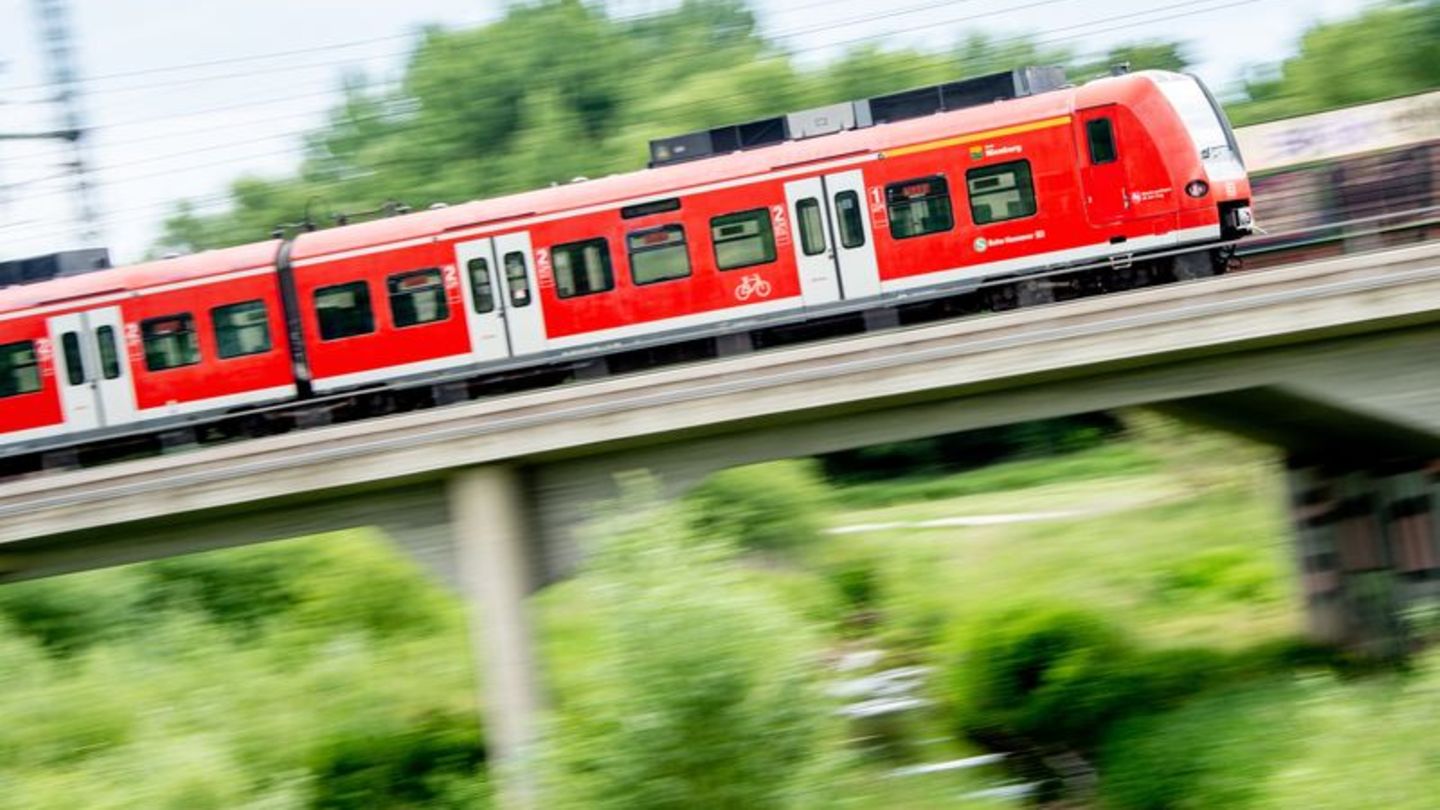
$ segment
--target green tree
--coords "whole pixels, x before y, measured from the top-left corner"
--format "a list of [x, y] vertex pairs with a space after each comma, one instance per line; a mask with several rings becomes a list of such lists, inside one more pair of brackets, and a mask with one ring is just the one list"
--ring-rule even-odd
[[1428, 90], [1440, 84], [1440, 0], [1388, 0], [1371, 7], [1353, 18], [1313, 26], [1303, 35], [1298, 54], [1280, 63], [1253, 69], [1244, 86], [1246, 99], [1230, 108], [1237, 125], [1288, 117]]

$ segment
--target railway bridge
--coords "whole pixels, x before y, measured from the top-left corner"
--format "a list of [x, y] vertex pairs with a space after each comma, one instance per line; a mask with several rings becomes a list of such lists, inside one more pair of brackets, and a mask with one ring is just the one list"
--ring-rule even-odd
[[581, 555], [577, 538], [597, 504], [616, 495], [618, 473], [647, 468], [673, 495], [718, 468], [1122, 406], [1158, 406], [1277, 444], [1288, 456], [1297, 552], [1313, 632], [1322, 639], [1363, 646], [1377, 638], [1374, 625], [1406, 601], [1440, 589], [1440, 541], [1435, 522], [1440, 426], [1440, 245], [1421, 245], [754, 354], [95, 468], [10, 481], [0, 487], [0, 582], [360, 526], [378, 526], [458, 587], [474, 605], [475, 644], [483, 675], [490, 747], [499, 762], [523, 763], [540, 704], [525, 597], [573, 569]]

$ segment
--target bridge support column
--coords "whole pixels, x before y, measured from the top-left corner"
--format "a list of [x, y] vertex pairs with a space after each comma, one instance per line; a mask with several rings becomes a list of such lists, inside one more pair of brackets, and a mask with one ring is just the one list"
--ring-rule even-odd
[[1440, 598], [1440, 537], [1437, 533], [1436, 505], [1439, 488], [1435, 468], [1374, 471], [1342, 471], [1292, 462], [1288, 472], [1302, 589], [1306, 602], [1310, 635], [1318, 641], [1336, 644], [1366, 657], [1395, 658], [1421, 641], [1408, 617], [1416, 607]]
[[497, 465], [460, 470], [449, 481], [450, 512], [457, 553], [461, 589], [470, 607], [471, 634], [482, 685], [480, 699], [486, 719], [486, 744], [500, 808], [531, 808], [536, 805], [535, 754], [542, 701], [534, 652], [533, 629], [527, 599], [534, 583], [529, 564], [527, 516], [523, 484], [515, 469]]

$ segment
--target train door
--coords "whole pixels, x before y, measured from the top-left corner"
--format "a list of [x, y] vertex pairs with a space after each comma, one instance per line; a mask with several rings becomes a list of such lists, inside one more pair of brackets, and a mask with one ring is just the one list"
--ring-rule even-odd
[[137, 416], [133, 377], [125, 349], [123, 320], [118, 306], [53, 317], [47, 322], [55, 354], [61, 390], [61, 399], [67, 425], [74, 430], [87, 430], [133, 422]]
[[1082, 184], [1085, 192], [1087, 218], [1093, 226], [1117, 225], [1126, 217], [1131, 204], [1124, 161], [1120, 160], [1117, 138], [1117, 105], [1109, 105], [1079, 111]]
[[476, 360], [482, 362], [508, 358], [511, 353], [509, 339], [505, 325], [506, 307], [500, 281], [500, 272], [494, 251], [493, 240], [487, 238], [461, 243], [456, 246], [456, 262], [462, 275], [462, 294], [472, 350]]
[[547, 341], [544, 318], [538, 294], [536, 258], [533, 253], [528, 232], [518, 232], [495, 237], [493, 241], [498, 276], [503, 282], [504, 319], [511, 353], [516, 356], [538, 353], [545, 350]]
[[843, 299], [852, 299], [878, 295], [880, 291], [879, 270], [861, 170], [854, 170], [786, 183], [786, 193], [796, 236], [793, 242], [804, 304], [813, 306]]

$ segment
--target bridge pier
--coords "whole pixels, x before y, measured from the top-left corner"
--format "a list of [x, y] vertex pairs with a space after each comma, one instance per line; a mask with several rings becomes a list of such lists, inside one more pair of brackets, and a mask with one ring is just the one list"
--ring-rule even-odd
[[447, 492], [460, 589], [469, 606], [472, 644], [481, 681], [480, 703], [486, 720], [485, 736], [498, 807], [526, 809], [536, 806], [535, 763], [542, 698], [534, 649], [533, 624], [527, 599], [536, 583], [530, 565], [528, 508], [523, 479], [514, 468], [502, 464], [461, 469], [448, 478]]
[[1291, 459], [1287, 471], [1303, 595], [1307, 611], [1309, 634], [1317, 641], [1335, 644], [1367, 658], [1393, 658], [1403, 655], [1417, 640], [1405, 614], [1415, 607], [1440, 598], [1440, 538], [1435, 517], [1440, 485], [1437, 467], [1370, 470], [1334, 469]]

